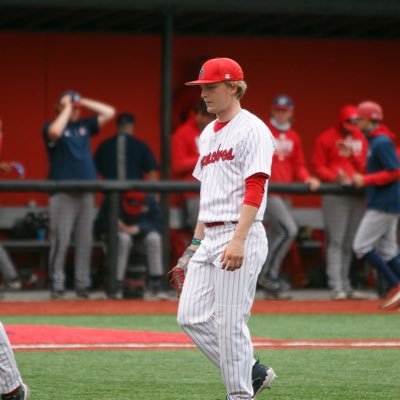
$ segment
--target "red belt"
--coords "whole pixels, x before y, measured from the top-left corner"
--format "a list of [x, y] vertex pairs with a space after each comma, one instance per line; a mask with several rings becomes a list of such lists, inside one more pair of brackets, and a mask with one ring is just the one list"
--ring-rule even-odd
[[237, 221], [228, 221], [230, 222], [216, 221], [218, 222], [214, 222], [204, 223], [205, 227], [209, 228], [223, 225], [228, 224], [236, 224], [239, 222]]

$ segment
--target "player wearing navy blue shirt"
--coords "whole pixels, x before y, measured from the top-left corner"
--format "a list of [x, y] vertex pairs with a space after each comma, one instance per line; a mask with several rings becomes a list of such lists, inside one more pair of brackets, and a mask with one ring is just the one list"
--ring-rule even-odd
[[142, 141], [134, 137], [135, 129], [135, 116], [129, 113], [121, 113], [117, 119], [117, 131], [115, 135], [100, 144], [94, 156], [97, 171], [104, 179], [144, 179], [145, 176], [151, 180], [157, 179], [157, 173], [158, 165], [154, 156], [149, 147]]
[[400, 163], [393, 140], [394, 135], [387, 127], [382, 124], [383, 114], [381, 106], [374, 102], [367, 101], [359, 104], [357, 112], [359, 127], [366, 136], [369, 143], [369, 148], [366, 163], [366, 175], [357, 174], [353, 176], [353, 182], [356, 187], [366, 186], [367, 198], [367, 210], [361, 222], [355, 237], [353, 248], [357, 256], [363, 259], [382, 273], [391, 288], [384, 302], [381, 307], [385, 309], [392, 309], [400, 306], [400, 261], [398, 257], [397, 229], [400, 213]]
[[[89, 180], [96, 179], [96, 170], [92, 158], [90, 147], [90, 137], [98, 133], [100, 127], [115, 116], [115, 111], [113, 107], [100, 102], [81, 97], [76, 91], [66, 91], [59, 96], [55, 119], [46, 123], [42, 132], [49, 159], [49, 179], [58, 180]], [[56, 192], [49, 198], [50, 230], [50, 255], [49, 264], [51, 283], [51, 297], [55, 299], [63, 297], [65, 293], [65, 282], [64, 265], [72, 231], [75, 233], [75, 289], [78, 297], [87, 298], [90, 285], [90, 259], [92, 243], [92, 229], [94, 206], [94, 195], [90, 193], [68, 193]], [[92, 117], [80, 119], [81, 106], [95, 113]]]

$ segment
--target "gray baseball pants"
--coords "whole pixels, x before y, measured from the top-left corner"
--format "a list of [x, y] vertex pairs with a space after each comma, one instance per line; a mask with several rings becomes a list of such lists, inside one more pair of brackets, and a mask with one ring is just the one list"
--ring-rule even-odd
[[94, 195], [91, 193], [76, 194], [58, 193], [50, 196], [50, 257], [49, 261], [50, 269], [50, 275], [52, 283], [52, 290], [58, 291], [65, 289], [65, 260], [72, 234], [74, 231], [75, 251], [75, 290], [84, 290], [89, 288], [91, 283], [90, 278], [90, 261], [93, 241], [92, 232], [94, 209]]
[[267, 235], [269, 246], [269, 251], [267, 259], [262, 269], [261, 274], [263, 276], [273, 278], [278, 278], [283, 261], [289, 250], [291, 245], [297, 234], [298, 228], [293, 218], [289, 200], [276, 196], [272, 196], [268, 198], [268, 204], [265, 217], [268, 223]]
[[[160, 232], [154, 231], [147, 234], [143, 240], [145, 247], [148, 265], [148, 275], [151, 277], [158, 277], [164, 274], [162, 263], [162, 238]], [[130, 234], [122, 232], [118, 232], [118, 249], [117, 272], [117, 281], [121, 281], [124, 279], [129, 259], [130, 253], [134, 244], [135, 240]]]
[[4, 281], [6, 282], [11, 281], [17, 278], [17, 273], [14, 266], [9, 257], [7, 253], [1, 245], [0, 248], [0, 271]]
[[368, 210], [363, 217], [356, 234], [353, 245], [354, 251], [358, 258], [362, 258], [366, 254], [375, 249], [385, 261], [389, 261], [398, 255], [397, 232], [397, 227], [400, 215], [398, 214], [391, 214], [374, 210]]
[[22, 379], [19, 371], [17, 367], [15, 359], [10, 342], [5, 331], [3, 324], [0, 321], [0, 394], [6, 394], [11, 392], [22, 384]]
[[356, 232], [365, 210], [365, 201], [363, 197], [353, 196], [347, 196], [325, 195], [322, 200], [322, 209], [327, 239], [327, 248], [326, 259], [328, 283], [329, 287], [335, 291], [351, 291], [351, 287], [349, 275], [352, 257], [352, 245], [354, 238]]

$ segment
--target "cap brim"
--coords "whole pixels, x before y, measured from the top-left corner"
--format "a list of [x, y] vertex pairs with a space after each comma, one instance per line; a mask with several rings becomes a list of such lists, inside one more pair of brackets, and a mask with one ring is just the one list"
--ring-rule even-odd
[[358, 130], [358, 125], [351, 124], [349, 123], [343, 122], [342, 125], [344, 129], [350, 132], [354, 132]]
[[185, 85], [187, 86], [191, 86], [205, 84], [209, 84], [213, 83], [224, 82], [220, 80], [196, 80], [194, 81], [186, 82]]
[[273, 104], [272, 109], [277, 110], [282, 110], [286, 111], [294, 109], [293, 108], [293, 106], [284, 106], [278, 105], [274, 105]]

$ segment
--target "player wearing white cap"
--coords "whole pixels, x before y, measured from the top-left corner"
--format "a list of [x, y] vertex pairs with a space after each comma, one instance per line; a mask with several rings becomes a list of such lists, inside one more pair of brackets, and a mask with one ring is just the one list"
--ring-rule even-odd
[[270, 175], [272, 157], [274, 149], [274, 140], [269, 130], [261, 120], [246, 110], [241, 109], [240, 100], [248, 87], [243, 79], [243, 71], [237, 62], [228, 58], [216, 58], [205, 62], [196, 81], [188, 82], [187, 85], [200, 85], [202, 98], [206, 104], [208, 112], [216, 115], [217, 119], [205, 128], [199, 139], [199, 158], [193, 174], [201, 183], [199, 215], [192, 244], [172, 272], [172, 280], [176, 282], [184, 276], [178, 274], [188, 268], [180, 299], [178, 313], [178, 322], [199, 348], [221, 372], [229, 400], [254, 399], [264, 389], [270, 386], [275, 377], [274, 371], [254, 359], [252, 343], [247, 323], [254, 299], [258, 275], [267, 256], [268, 248], [266, 234], [262, 223], [266, 202], [267, 179]]

